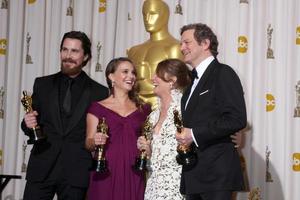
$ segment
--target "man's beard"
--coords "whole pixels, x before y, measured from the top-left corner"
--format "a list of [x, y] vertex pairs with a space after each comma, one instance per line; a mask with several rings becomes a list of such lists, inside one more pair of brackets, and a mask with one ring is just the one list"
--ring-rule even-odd
[[[82, 65], [76, 66], [77, 67], [68, 68], [70, 67], [65, 67], [63, 62], [68, 61], [68, 62], [72, 62], [72, 60], [66, 60], [68, 59], [64, 60], [61, 63], [61, 72], [66, 75], [71, 76], [79, 74], [82, 70]], [[73, 63], [75, 63], [74, 60]]]

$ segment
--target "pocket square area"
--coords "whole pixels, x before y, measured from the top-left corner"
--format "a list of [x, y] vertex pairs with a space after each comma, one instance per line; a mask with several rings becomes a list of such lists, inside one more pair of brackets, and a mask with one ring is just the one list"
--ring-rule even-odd
[[199, 96], [204, 94], [210, 91], [208, 90], [206, 90], [202, 92], [199, 94]]

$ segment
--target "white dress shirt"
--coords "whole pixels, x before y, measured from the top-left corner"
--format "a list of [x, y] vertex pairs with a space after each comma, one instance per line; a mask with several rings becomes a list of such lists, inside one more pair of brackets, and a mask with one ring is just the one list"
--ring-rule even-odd
[[[187, 101], [185, 105], [185, 110], [193, 93], [202, 76], [209, 65], [215, 58], [212, 56], [210, 56], [208, 57], [199, 64], [196, 68], [197, 74], [198, 74], [198, 78], [195, 79], [191, 88], [191, 90]], [[192, 128], [191, 131], [193, 140], [197, 147], [198, 147], [198, 145], [195, 139]]]

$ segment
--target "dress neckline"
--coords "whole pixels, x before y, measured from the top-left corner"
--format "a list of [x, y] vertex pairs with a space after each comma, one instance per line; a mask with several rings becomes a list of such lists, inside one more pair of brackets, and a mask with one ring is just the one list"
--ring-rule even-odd
[[127, 118], [132, 115], [139, 110], [138, 109], [137, 107], [136, 109], [125, 116], [120, 115], [120, 114], [113, 110], [109, 108], [108, 108], [100, 103], [98, 102], [96, 103], [105, 109], [118, 116], [122, 118]]
[[[176, 110], [180, 111], [180, 105], [182, 94], [182, 92], [178, 89], [173, 89], [172, 88], [171, 93], [172, 100], [167, 111], [167, 113], [166, 117], [162, 123], [160, 129], [157, 131], [159, 132], [154, 134], [159, 135], [163, 135], [163, 132], [162, 132], [164, 129], [165, 123], [172, 122], [173, 122], [173, 113], [174, 109], [178, 109]], [[160, 114], [161, 102], [160, 98], [158, 98], [158, 102], [157, 107], [154, 111], [150, 113], [150, 120], [152, 123], [156, 125], [159, 119]]]

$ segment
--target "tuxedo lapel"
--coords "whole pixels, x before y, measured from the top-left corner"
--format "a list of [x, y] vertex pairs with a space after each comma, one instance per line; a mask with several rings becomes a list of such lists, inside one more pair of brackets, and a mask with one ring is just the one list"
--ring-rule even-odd
[[203, 92], [204, 89], [209, 89], [204, 87], [206, 86], [208, 81], [213, 79], [213, 72], [218, 62], [216, 59], [214, 60], [213, 60], [207, 68], [202, 76], [199, 81], [191, 97], [190, 98], [188, 103], [186, 107], [185, 114], [186, 112], [189, 116], [195, 109], [195, 106], [199, 103], [198, 100], [198, 98], [201, 92]]
[[79, 100], [77, 104], [74, 106], [74, 110], [71, 118], [65, 132], [63, 133], [66, 135], [70, 132], [82, 117], [83, 116], [86, 114], [86, 109], [89, 105], [90, 101], [89, 102], [90, 96], [90, 89], [89, 85], [90, 83], [88, 80], [88, 78], [85, 78], [84, 81], [84, 86], [82, 91], [82, 95], [81, 95]]
[[191, 90], [192, 85], [189, 85], [191, 86], [187, 86], [189, 87], [185, 90], [181, 99], [181, 108], [182, 114], [184, 110], [185, 112], [185, 106]]

